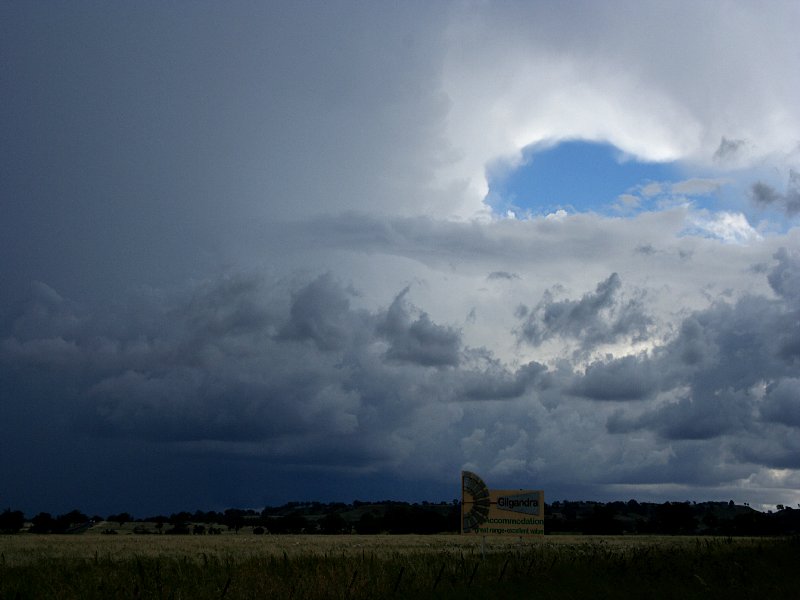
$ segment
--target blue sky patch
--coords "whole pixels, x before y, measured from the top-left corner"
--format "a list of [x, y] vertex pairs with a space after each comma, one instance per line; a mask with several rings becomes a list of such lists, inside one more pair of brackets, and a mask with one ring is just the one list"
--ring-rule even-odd
[[619, 196], [653, 182], [676, 181], [686, 178], [686, 172], [676, 163], [640, 162], [624, 154], [612, 144], [581, 141], [568, 141], [547, 148], [537, 145], [526, 148], [522, 165], [510, 171], [499, 165], [489, 170], [489, 203], [497, 213], [504, 214], [509, 210], [519, 213], [546, 214], [562, 209], [572, 212], [605, 212], [617, 203]]

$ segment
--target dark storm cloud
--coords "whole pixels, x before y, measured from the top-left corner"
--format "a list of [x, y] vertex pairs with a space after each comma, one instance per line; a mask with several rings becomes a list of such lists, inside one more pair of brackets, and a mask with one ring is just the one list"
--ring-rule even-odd
[[668, 452], [657, 462], [639, 466], [634, 463], [620, 465], [611, 476], [618, 482], [638, 485], [649, 484], [689, 485], [713, 488], [722, 484], [729, 484], [750, 474], [750, 465], [735, 462], [727, 463], [721, 458], [731, 452], [728, 442], [701, 440], [687, 440], [679, 442], [672, 442]]
[[570, 390], [573, 394], [596, 400], [642, 400], [656, 393], [659, 387], [659, 381], [651, 362], [646, 357], [626, 356], [618, 359], [602, 362], [598, 361], [589, 365], [583, 375]]
[[320, 350], [336, 350], [345, 347], [349, 342], [352, 336], [357, 335], [369, 326], [367, 315], [354, 313], [350, 308], [350, 302], [347, 292], [335, 282], [329, 273], [321, 276], [293, 294], [289, 322], [281, 329], [281, 336], [288, 339], [312, 340]]
[[578, 300], [555, 300], [552, 292], [547, 292], [538, 305], [528, 311], [518, 309], [516, 314], [525, 319], [518, 332], [519, 339], [536, 346], [555, 336], [580, 340], [585, 349], [627, 338], [638, 340], [645, 339], [651, 320], [640, 301], [636, 299], [623, 300], [620, 293], [622, 283], [617, 273], [612, 273], [607, 279], [597, 284], [595, 291], [586, 293]]
[[[42, 369], [42, 377], [56, 381], [66, 367], [76, 394], [75, 421], [94, 434], [106, 437], [119, 436], [166, 441], [193, 440], [258, 440], [304, 430], [320, 418], [319, 431], [349, 430], [352, 419], [349, 410], [352, 398], [337, 385], [330, 361], [319, 355], [307, 366], [308, 350], [292, 342], [280, 343], [270, 333], [278, 321], [254, 300], [260, 283], [243, 279], [226, 279], [201, 287], [179, 300], [136, 310], [145, 311], [140, 322], [121, 328], [114, 324], [113, 315], [92, 315], [75, 312], [66, 321], [81, 323], [67, 332], [57, 330], [36, 339], [23, 339], [13, 334], [2, 339], [2, 356], [8, 366], [29, 369]], [[12, 331], [23, 329], [31, 312], [41, 314], [41, 300], [35, 295], [11, 326]]]
[[225, 379], [218, 374], [209, 374], [203, 370], [184, 367], [175, 367], [164, 373], [130, 371], [102, 380], [87, 390], [86, 399], [92, 403], [93, 415], [88, 416], [85, 424], [93, 434], [103, 437], [132, 437], [155, 441], [230, 440], [246, 441], [263, 439], [275, 430], [270, 425], [279, 421], [281, 430], [291, 430], [289, 415], [279, 413], [268, 399], [265, 387]]
[[780, 423], [791, 427], [800, 428], [800, 378], [787, 377], [774, 382], [767, 386], [765, 396], [759, 407], [762, 418], [766, 421]]
[[480, 371], [476, 370], [465, 374], [464, 379], [463, 395], [466, 399], [475, 400], [495, 400], [519, 398], [533, 385], [542, 379], [547, 370], [545, 366], [534, 361], [521, 367], [513, 374], [495, 364], [489, 369]]
[[781, 193], [773, 187], [766, 183], [760, 181], [755, 183], [751, 187], [750, 192], [752, 200], [758, 205], [765, 207], [776, 207], [788, 216], [796, 215], [800, 210], [800, 172], [793, 170], [790, 170], [785, 192]]
[[654, 430], [667, 440], [701, 440], [714, 438], [727, 434], [735, 434], [744, 430], [751, 420], [752, 406], [752, 399], [745, 390], [720, 390], [713, 394], [699, 394], [695, 397], [686, 397], [647, 414], [638, 421], [638, 426]]
[[224, 336], [237, 336], [264, 330], [272, 320], [265, 308], [259, 301], [260, 282], [252, 278], [238, 277], [230, 277], [200, 286], [185, 302], [174, 316], [185, 322], [186, 328], [195, 334], [203, 337]]
[[796, 251], [790, 252], [783, 247], [774, 256], [778, 263], [768, 276], [768, 280], [772, 288], [786, 303], [792, 309], [782, 316], [782, 326], [774, 333], [779, 345], [779, 355], [785, 360], [796, 364], [800, 357], [800, 305], [800, 254]]
[[[371, 313], [350, 307], [351, 292], [326, 273], [293, 292], [281, 287], [278, 291], [291, 299], [285, 312], [265, 305], [267, 295], [274, 292], [257, 279], [238, 277], [209, 282], [175, 298], [143, 299], [141, 305], [116, 313], [81, 311], [44, 284], [33, 285], [29, 300], [8, 318], [0, 335], [0, 357], [3, 381], [17, 390], [14, 400], [24, 407], [26, 388], [33, 394], [36, 387], [65, 391], [41, 399], [41, 409], [46, 411], [48, 403], [66, 402], [71, 415], [69, 435], [85, 434], [103, 439], [125, 438], [167, 442], [261, 442], [263, 454], [273, 455], [290, 445], [285, 436], [303, 436], [307, 454], [328, 435], [368, 439], [409, 419], [409, 408], [418, 404], [418, 393], [451, 401], [459, 390], [475, 390], [475, 377], [467, 372], [442, 381], [430, 376], [428, 367], [458, 366], [462, 352], [459, 331], [435, 323], [407, 300], [408, 288], [399, 293], [387, 309]], [[529, 377], [524, 369], [514, 376], [524, 383]], [[500, 383], [495, 393], [507, 394]]]
[[[798, 426], [796, 361], [784, 351], [798, 336], [796, 292], [800, 261], [795, 253], [780, 250], [766, 273], [776, 297], [746, 296], [688, 314], [672, 340], [636, 356], [596, 358], [582, 371], [565, 361], [549, 368], [535, 361], [511, 368], [484, 349], [465, 346], [459, 328], [438, 322], [411, 301], [412, 288], [401, 289], [386, 307], [369, 310], [356, 307], [358, 293], [328, 273], [296, 284], [242, 276], [217, 278], [172, 295], [149, 293], [127, 306], [85, 309], [43, 284], [32, 285], [28, 299], [4, 316], [0, 338], [0, 403], [5, 419], [0, 433], [33, 456], [37, 452], [32, 441], [45, 432], [53, 448], [66, 448], [50, 461], [55, 469], [71, 469], [65, 462], [82, 446], [124, 462], [124, 445], [141, 444], [140, 454], [153, 447], [176, 469], [190, 461], [245, 461], [312, 472], [335, 469], [345, 473], [399, 473], [422, 462], [433, 478], [462, 467], [466, 459], [503, 477], [532, 470], [559, 482], [579, 449], [566, 441], [580, 434], [598, 449], [585, 471], [573, 466], [570, 477], [594, 477], [621, 482], [722, 482], [752, 472], [753, 465], [796, 465]], [[548, 333], [614, 340], [617, 332], [637, 330], [615, 325], [621, 313], [620, 282], [614, 275], [578, 300], [562, 302]], [[651, 435], [653, 446], [640, 456], [618, 454], [613, 448], [620, 435], [628, 444]], [[583, 320], [573, 330], [562, 323], [563, 311]], [[545, 315], [552, 299], [524, 317]], [[581, 412], [586, 400], [592, 400], [593, 411]], [[542, 456], [541, 466], [529, 457]]]
[[[49, 286], [39, 281], [32, 281], [29, 288], [27, 301], [11, 310], [16, 312], [11, 322], [5, 324], [19, 340], [39, 339], [46, 336], [57, 336], [68, 335], [75, 332], [81, 324], [81, 320], [76, 316], [73, 304], [65, 299]], [[7, 320], [13, 317], [10, 311]]]
[[[42, 284], [35, 286], [29, 299], [5, 320], [0, 339], [0, 440], [14, 444], [17, 453], [40, 456], [36, 440], [48, 435], [48, 457], [35, 473], [93, 472], [113, 459], [120, 470], [150, 469], [159, 486], [154, 462], [183, 472], [170, 476], [187, 490], [206, 485], [191, 475], [197, 467], [232, 461], [230, 469], [244, 460], [254, 470], [269, 465], [284, 472], [288, 465], [305, 474], [336, 471], [345, 474], [403, 473], [410, 468], [436, 479], [460, 468], [461, 421], [480, 422], [481, 416], [465, 414], [489, 400], [520, 401], [540, 384], [547, 368], [534, 362], [510, 371], [483, 348], [463, 348], [458, 329], [439, 324], [409, 301], [410, 289], [401, 290], [387, 308], [368, 311], [352, 307], [354, 292], [327, 274], [297, 286], [240, 276], [208, 281], [171, 296], [155, 294], [139, 298], [132, 306], [81, 309]], [[31, 330], [32, 316], [39, 316], [45, 324]], [[91, 453], [105, 457], [87, 466], [85, 461]], [[51, 457], [51, 448], [70, 448]]]
[[385, 355], [391, 360], [427, 366], [445, 367], [458, 365], [461, 345], [461, 335], [458, 330], [433, 323], [427, 313], [421, 311], [415, 318], [410, 314], [411, 308], [405, 298], [409, 291], [406, 287], [394, 300], [379, 322], [377, 330], [389, 343], [389, 348]]
[[685, 319], [676, 338], [652, 353], [643, 363], [644, 370], [659, 374], [661, 390], [674, 395], [672, 400], [637, 414], [621, 409], [611, 415], [606, 424], [610, 433], [626, 433], [638, 430], [650, 430], [667, 440], [708, 440], [741, 435], [742, 440], [759, 438], [773, 428], [775, 435], [768, 454], [778, 456], [793, 456], [792, 436], [782, 434], [780, 426], [800, 427], [795, 355], [787, 351], [796, 343], [800, 330], [796, 305], [800, 257], [783, 249], [774, 256], [776, 261], [768, 275], [768, 280], [779, 297], [779, 301], [760, 296], [746, 296], [732, 304], [719, 302], [705, 310], [696, 312]]
[[791, 252], [785, 248], [781, 248], [774, 256], [778, 263], [768, 275], [767, 279], [774, 292], [794, 305], [800, 307], [800, 252], [795, 251]]
[[760, 431], [759, 435], [745, 437], [735, 440], [732, 446], [732, 452], [736, 460], [746, 463], [761, 465], [774, 469], [800, 469], [800, 436], [798, 436], [796, 428], [773, 425]]
[[771, 205], [780, 200], [781, 198], [781, 194], [777, 192], [774, 188], [762, 182], [757, 182], [752, 185], [751, 190], [752, 199], [758, 204], [767, 205]]

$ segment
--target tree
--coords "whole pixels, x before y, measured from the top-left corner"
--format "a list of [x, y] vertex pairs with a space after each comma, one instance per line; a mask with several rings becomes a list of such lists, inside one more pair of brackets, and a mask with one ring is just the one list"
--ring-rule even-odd
[[20, 511], [13, 511], [8, 507], [0, 516], [0, 532], [5, 533], [16, 533], [24, 527], [25, 519], [24, 514]]
[[239, 531], [245, 524], [244, 512], [240, 509], [227, 509], [224, 513], [223, 523], [228, 527], [228, 530], [234, 530], [237, 535]]
[[321, 534], [340, 534], [346, 532], [349, 528], [347, 521], [338, 513], [333, 512], [327, 514], [318, 521]]
[[171, 514], [169, 520], [170, 523], [174, 525], [187, 523], [191, 521], [192, 516], [189, 512], [185, 511], [180, 512]]
[[694, 533], [696, 529], [697, 523], [693, 515], [691, 505], [685, 503], [675, 502], [667, 502], [656, 507], [654, 523], [657, 532], [673, 535], [678, 534], [687, 534]]
[[65, 514], [60, 515], [55, 519], [55, 523], [53, 529], [56, 532], [65, 532], [77, 526], [86, 525], [89, 521], [89, 517], [85, 514], [78, 510], [75, 509]]
[[380, 520], [375, 517], [372, 512], [363, 513], [355, 526], [357, 533], [362, 534], [376, 534], [380, 532], [381, 523]]
[[45, 512], [41, 512], [32, 518], [32, 523], [31, 532], [38, 533], [48, 533], [53, 529], [55, 522], [51, 514]]
[[283, 533], [296, 534], [303, 533], [308, 527], [308, 522], [302, 515], [296, 512], [290, 514], [273, 520], [268, 526], [270, 530], [275, 533]]
[[106, 520], [108, 521], [117, 522], [121, 528], [126, 522], [130, 522], [134, 520], [132, 516], [126, 512], [113, 515], [109, 515]]

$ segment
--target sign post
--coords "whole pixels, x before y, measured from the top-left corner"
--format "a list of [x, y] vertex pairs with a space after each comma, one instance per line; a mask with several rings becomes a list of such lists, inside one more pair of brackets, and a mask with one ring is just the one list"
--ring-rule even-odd
[[479, 476], [469, 471], [462, 471], [462, 517], [461, 534], [502, 535], [523, 537], [532, 536], [544, 535], [544, 491], [538, 490], [516, 489], [490, 490]]

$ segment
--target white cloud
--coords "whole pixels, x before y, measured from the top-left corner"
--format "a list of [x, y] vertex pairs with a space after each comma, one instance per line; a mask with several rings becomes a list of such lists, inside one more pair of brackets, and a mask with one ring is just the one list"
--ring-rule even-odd
[[763, 238], [749, 223], [744, 215], [740, 213], [719, 212], [715, 213], [701, 212], [692, 217], [689, 231], [708, 235], [728, 243], [746, 244]]
[[[607, 141], [635, 157], [652, 161], [687, 160], [710, 165], [722, 139], [747, 140], [747, 157], [739, 151], [736, 164], [739, 168], [777, 154], [791, 153], [796, 146], [800, 116], [795, 99], [800, 95], [800, 85], [785, 57], [796, 54], [798, 43], [791, 24], [799, 17], [797, 6], [782, 4], [766, 12], [749, 3], [715, 4], [671, 3], [668, 7], [645, 2], [585, 5], [578, 11], [537, 4], [513, 4], [501, 10], [490, 3], [466, 2], [456, 9], [448, 31], [448, 50], [444, 66], [444, 90], [450, 100], [447, 136], [461, 158], [446, 171], [455, 178], [469, 181], [474, 200], [486, 194], [483, 169], [497, 157], [519, 162], [521, 149], [534, 143], [572, 139]], [[625, 19], [610, 17], [624, 11]]]
[[702, 195], [709, 194], [718, 190], [723, 185], [728, 182], [723, 179], [713, 179], [693, 178], [688, 180], [676, 182], [670, 185], [670, 190], [672, 194], [687, 195]]

